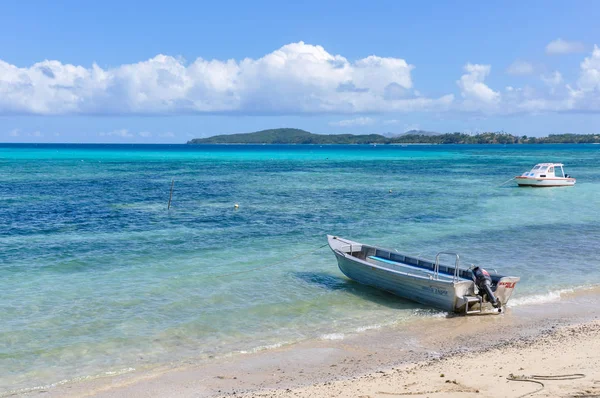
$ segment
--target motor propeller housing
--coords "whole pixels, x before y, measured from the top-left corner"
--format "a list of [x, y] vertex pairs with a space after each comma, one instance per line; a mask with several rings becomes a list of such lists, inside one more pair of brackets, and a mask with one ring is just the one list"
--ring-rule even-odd
[[478, 288], [480, 290], [480, 294], [482, 296], [481, 292], [485, 292], [487, 296], [488, 301], [492, 303], [495, 308], [499, 308], [500, 304], [499, 300], [495, 296], [491, 288], [492, 282], [491, 278], [488, 272], [484, 269], [477, 266], [472, 269], [472, 277], [475, 284]]

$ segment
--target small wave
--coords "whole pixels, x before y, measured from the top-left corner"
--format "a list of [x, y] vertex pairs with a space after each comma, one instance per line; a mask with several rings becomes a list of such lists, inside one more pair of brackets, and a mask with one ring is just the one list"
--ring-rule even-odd
[[131, 368], [126, 368], [121, 370], [115, 371], [108, 371], [103, 374], [109, 376], [119, 375], [135, 371], [137, 369], [129, 367]]
[[508, 307], [513, 307], [525, 305], [532, 305], [549, 303], [559, 301], [563, 295], [573, 293], [575, 289], [563, 289], [556, 291], [552, 291], [547, 293], [521, 297], [515, 298], [509, 301], [507, 304]]
[[600, 293], [600, 285], [595, 284], [593, 285], [587, 285], [570, 288], [560, 289], [555, 291], [551, 291], [543, 294], [532, 295], [511, 299], [506, 305], [510, 307], [525, 305], [531, 305], [542, 304], [559, 301], [566, 296], [570, 296], [574, 297], [580, 294]]
[[326, 334], [319, 337], [323, 340], [343, 340], [345, 336], [341, 333], [334, 333], [330, 334]]
[[375, 325], [370, 325], [359, 327], [354, 331], [359, 332], [357, 333], [364, 332], [370, 330], [378, 329], [382, 328], [382, 325], [377, 324]]
[[435, 309], [419, 309], [421, 308], [413, 310], [413, 315], [419, 317], [444, 318], [448, 316], [448, 312], [442, 311]]
[[267, 350], [276, 349], [281, 347], [286, 343], [274, 343], [276, 344], [266, 345], [255, 347], [249, 350], [240, 350], [239, 353], [242, 354], [249, 354]]
[[31, 387], [27, 387], [2, 393], [0, 391], [0, 397], [6, 397], [14, 395], [18, 395], [31, 393], [37, 391], [43, 392], [43, 391], [70, 383], [82, 382], [85, 381], [98, 379], [103, 377], [120, 375], [132, 372], [137, 369], [131, 367], [115, 371], [109, 371], [96, 375], [81, 376], [70, 379], [64, 379], [57, 382], [51, 383], [46, 385]]

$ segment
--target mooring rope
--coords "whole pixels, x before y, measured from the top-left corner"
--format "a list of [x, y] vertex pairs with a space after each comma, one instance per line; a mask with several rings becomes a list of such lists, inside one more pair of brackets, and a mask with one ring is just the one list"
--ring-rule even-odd
[[285, 260], [271, 264], [266, 265], [245, 270], [230, 273], [215, 275], [211, 276], [214, 278], [221, 278], [240, 274], [247, 273], [283, 264], [304, 256], [312, 254], [325, 247], [329, 244], [325, 244], [317, 248], [310, 251], [301, 253], [295, 256], [288, 258]]
[[507, 183], [515, 179], [517, 177], [512, 177], [512, 178], [499, 185], [498, 187], [502, 186]]
[[527, 393], [520, 396], [517, 398], [522, 398], [536, 393], [543, 390], [546, 386], [540, 380], [548, 381], [549, 380], [572, 380], [584, 378], [586, 374], [579, 374], [575, 374], [557, 375], [538, 375], [524, 376], [526, 375], [519, 376], [511, 374], [507, 378], [508, 381], [527, 382], [535, 383], [540, 385], [541, 387], [536, 390], [532, 392]]

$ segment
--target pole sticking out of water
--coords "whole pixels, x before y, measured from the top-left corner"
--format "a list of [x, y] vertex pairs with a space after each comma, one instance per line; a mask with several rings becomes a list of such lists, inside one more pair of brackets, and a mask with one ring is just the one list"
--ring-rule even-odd
[[168, 203], [168, 211], [170, 208], [172, 198], [174, 182], [174, 179], [172, 179], [172, 182], [170, 191], [170, 195]]

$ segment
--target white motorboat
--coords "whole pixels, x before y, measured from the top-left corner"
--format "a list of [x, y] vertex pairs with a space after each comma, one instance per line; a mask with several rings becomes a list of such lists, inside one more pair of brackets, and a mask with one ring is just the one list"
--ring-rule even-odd
[[514, 178], [519, 186], [536, 187], [547, 187], [572, 186], [576, 183], [576, 179], [564, 173], [563, 164], [559, 163], [541, 163], [536, 165], [528, 172]]

